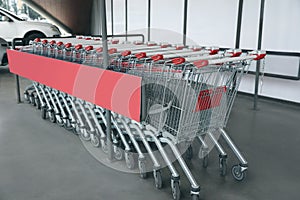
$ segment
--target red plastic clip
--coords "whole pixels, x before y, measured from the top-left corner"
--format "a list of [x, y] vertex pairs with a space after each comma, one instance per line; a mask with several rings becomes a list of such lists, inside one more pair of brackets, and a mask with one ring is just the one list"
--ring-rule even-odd
[[53, 45], [57, 43], [55, 42], [57, 41], [53, 40], [51, 42], [50, 40], [50, 45]]
[[164, 59], [162, 54], [159, 54], [152, 56], [151, 59], [156, 62], [156, 61], [163, 60]]
[[73, 45], [71, 43], [67, 43], [66, 45], [65, 43], [65, 48], [69, 48]]
[[176, 50], [181, 50], [185, 47], [182, 45], [177, 45], [176, 48]]
[[86, 46], [85, 49], [86, 51], [90, 51], [93, 50], [93, 46]]
[[144, 52], [139, 53], [135, 54], [135, 57], [138, 59], [145, 58], [146, 57], [146, 53]]
[[134, 41], [134, 44], [137, 45], [141, 45], [144, 44], [140, 41]]
[[62, 43], [61, 41], [57, 43], [57, 46], [62, 46], [63, 45], [63, 41]]
[[200, 68], [201, 68], [208, 65], [209, 64], [208, 60], [197, 60], [199, 61], [194, 61], [193, 63], [195, 67]]
[[179, 65], [185, 62], [185, 58], [181, 57], [177, 57], [177, 58], [172, 59], [172, 63], [176, 65]]
[[159, 46], [162, 48], [166, 48], [170, 46], [168, 43], [164, 43]]
[[127, 51], [124, 51], [120, 54], [124, 57], [129, 56], [131, 53], [131, 51], [129, 50], [125, 50]]
[[87, 38], [84, 39], [86, 40], [92, 40], [92, 38], [91, 37], [87, 37]]
[[257, 54], [257, 57], [253, 60], [260, 60], [265, 58], [266, 54], [267, 53], [263, 53], [261, 54]]
[[101, 47], [100, 47], [96, 49], [96, 52], [100, 53], [103, 52], [103, 48]]
[[41, 42], [41, 39], [40, 38], [36, 38], [35, 37], [34, 42]]
[[238, 57], [243, 53], [240, 51], [238, 52], [236, 52], [232, 53], [231, 57]]
[[116, 48], [112, 48], [108, 50], [108, 53], [111, 54], [117, 53], [117, 49]]
[[80, 44], [79, 44], [75, 46], [75, 49], [78, 50], [82, 49], [83, 46]]
[[210, 49], [210, 55], [214, 55], [218, 53], [219, 51], [219, 49]]
[[48, 42], [48, 40], [44, 39], [42, 42], [42, 44], [47, 44]]
[[110, 42], [113, 44], [118, 44], [119, 42], [119, 40], [118, 39], [114, 39]]

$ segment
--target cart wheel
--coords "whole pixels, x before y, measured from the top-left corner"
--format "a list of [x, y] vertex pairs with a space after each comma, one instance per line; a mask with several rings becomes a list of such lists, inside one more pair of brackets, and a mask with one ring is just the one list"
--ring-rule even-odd
[[54, 112], [53, 111], [49, 111], [48, 114], [50, 122], [55, 123], [56, 122], [56, 118]]
[[116, 146], [114, 146], [114, 156], [116, 160], [120, 161], [124, 159], [124, 154], [122, 149]]
[[174, 200], [179, 200], [180, 198], [181, 193], [180, 190], [179, 182], [178, 181], [174, 181], [172, 185], [172, 195]]
[[41, 110], [41, 115], [42, 119], [46, 120], [44, 119], [46, 119], [46, 115], [47, 111], [46, 113], [46, 107], [42, 107]]
[[191, 197], [192, 200], [199, 200], [199, 195], [193, 194]]
[[29, 95], [28, 91], [25, 91], [24, 94], [24, 99], [29, 103], [30, 102]]
[[92, 137], [91, 135], [91, 144], [96, 148], [98, 148], [100, 145], [100, 140], [98, 135], [94, 134], [93, 135]]
[[37, 109], [41, 109], [41, 103], [38, 97], [35, 97], [35, 104], [37, 108]]
[[226, 158], [220, 158], [219, 161], [219, 165], [220, 175], [222, 176], [226, 176], [227, 172], [227, 164], [226, 160], [227, 162]]
[[102, 151], [107, 154], [108, 153], [108, 149], [107, 144], [105, 141], [104, 144], [102, 146]]
[[84, 129], [83, 131], [79, 133], [79, 137], [83, 140], [85, 141], [89, 141], [91, 138], [89, 133]]
[[140, 172], [140, 176], [142, 179], [146, 179], [147, 177], [146, 163], [143, 161], [139, 161], [138, 163]]
[[32, 93], [29, 98], [30, 98], [30, 103], [33, 105], [31, 106], [36, 106], [35, 99], [35, 97]]
[[242, 171], [244, 172], [240, 171], [242, 170], [240, 165], [235, 165], [233, 166], [231, 171], [233, 176], [235, 179], [235, 180], [240, 181], [241, 181], [245, 178], [246, 174], [246, 171]]
[[72, 130], [73, 128], [71, 124], [69, 119], [66, 119], [64, 123], [64, 128], [67, 130]]
[[64, 127], [64, 123], [65, 124], [63, 120], [60, 118], [60, 120], [56, 120], [57, 124], [61, 127]]
[[209, 157], [207, 153], [203, 158], [202, 163], [203, 168], [207, 168], [208, 166], [208, 157]]
[[134, 169], [135, 167], [135, 162], [134, 158], [133, 153], [130, 152], [126, 152], [125, 155], [125, 160], [126, 164], [129, 169]]
[[161, 171], [159, 170], [153, 172], [155, 182], [155, 186], [157, 189], [161, 189], [162, 187], [162, 178]]
[[193, 149], [191, 145], [187, 148], [186, 153], [186, 157], [189, 161], [190, 160], [193, 158]]

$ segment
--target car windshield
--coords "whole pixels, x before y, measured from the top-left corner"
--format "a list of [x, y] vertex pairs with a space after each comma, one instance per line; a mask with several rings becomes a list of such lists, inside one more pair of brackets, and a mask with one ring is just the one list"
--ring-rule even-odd
[[21, 21], [25, 21], [12, 13], [6, 10], [2, 9], [0, 9], [0, 11], [1, 11], [6, 14], [10, 17], [16, 20]]

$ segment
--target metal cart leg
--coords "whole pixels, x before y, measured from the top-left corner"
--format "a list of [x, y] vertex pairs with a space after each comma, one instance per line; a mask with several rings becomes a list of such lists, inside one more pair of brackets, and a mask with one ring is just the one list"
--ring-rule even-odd
[[19, 76], [17, 75], [15, 75], [16, 85], [17, 100], [18, 105], [19, 104], [23, 102], [21, 102], [20, 87], [20, 83]]
[[236, 165], [235, 164], [232, 168], [232, 174], [235, 179], [239, 181], [241, 181], [245, 178], [246, 174], [246, 172], [248, 169], [248, 163], [244, 157], [238, 149], [231, 139], [225, 131], [224, 129], [220, 128], [219, 129], [223, 137], [234, 153], [237, 157], [240, 162], [240, 164]]
[[227, 155], [223, 148], [222, 147], [218, 142], [217, 140], [211, 132], [208, 132], [207, 134], [212, 141], [215, 145], [215, 146], [219, 152], [219, 166], [220, 174], [221, 176], [225, 176], [227, 172]]

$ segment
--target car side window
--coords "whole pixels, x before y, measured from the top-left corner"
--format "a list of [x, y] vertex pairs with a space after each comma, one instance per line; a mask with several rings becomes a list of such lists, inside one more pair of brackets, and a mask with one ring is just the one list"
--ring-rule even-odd
[[7, 16], [2, 14], [1, 12], [0, 15], [0, 22], [8, 22], [10, 20]]

